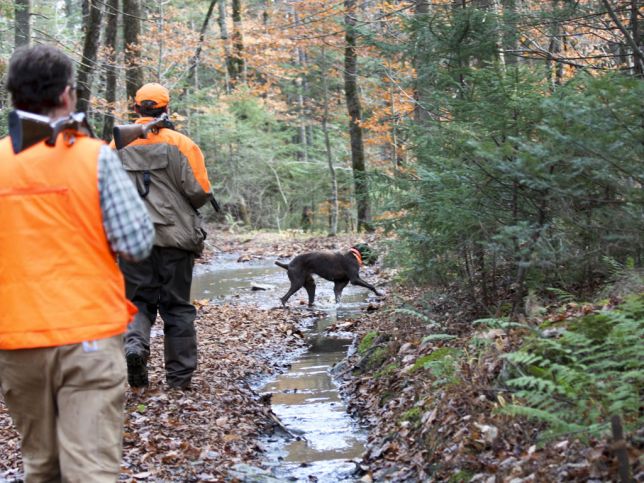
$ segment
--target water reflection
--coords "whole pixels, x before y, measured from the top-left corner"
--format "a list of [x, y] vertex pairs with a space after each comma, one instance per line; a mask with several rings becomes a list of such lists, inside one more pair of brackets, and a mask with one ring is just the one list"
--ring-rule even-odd
[[[300, 437], [296, 439], [283, 439], [272, 435], [264, 441], [270, 465], [278, 478], [309, 482], [312, 475], [320, 482], [354, 481], [355, 463], [363, 453], [366, 436], [349, 415], [329, 371], [331, 367], [344, 358], [352, 340], [325, 336], [324, 330], [339, 319], [356, 314], [365, 302], [369, 291], [361, 287], [348, 286], [344, 291], [341, 305], [334, 304], [333, 283], [320, 279], [317, 284], [316, 309], [327, 313], [324, 317], [312, 321], [312, 326], [306, 333], [309, 350], [292, 363], [290, 370], [260, 388], [260, 393], [272, 393], [272, 409], [289, 431]], [[261, 307], [274, 307], [279, 305], [279, 297], [288, 290], [289, 283], [284, 270], [274, 265], [272, 260], [257, 260], [241, 264], [236, 262], [237, 256], [231, 255], [217, 258], [212, 264], [197, 266], [193, 283], [192, 298], [208, 298], [215, 301], [241, 297]], [[272, 285], [274, 290], [251, 292], [251, 282]], [[296, 308], [300, 300], [307, 298], [303, 290], [292, 297], [289, 305]]]
[[[302, 438], [298, 440], [282, 441], [269, 441], [269, 454], [279, 463], [273, 468], [278, 477], [310, 482], [309, 475], [321, 482], [354, 481], [355, 464], [352, 460], [358, 460], [364, 451], [365, 435], [349, 415], [329, 371], [332, 366], [344, 358], [351, 340], [325, 336], [323, 330], [338, 319], [338, 312], [328, 308], [328, 315], [316, 321], [308, 334], [309, 350], [291, 365], [291, 369], [263, 387], [262, 392], [272, 393], [272, 409], [288, 429]], [[364, 298], [362, 294], [348, 294], [344, 297], [353, 298], [354, 308], [350, 311], [345, 307], [342, 314], [351, 314], [359, 307], [355, 299]]]

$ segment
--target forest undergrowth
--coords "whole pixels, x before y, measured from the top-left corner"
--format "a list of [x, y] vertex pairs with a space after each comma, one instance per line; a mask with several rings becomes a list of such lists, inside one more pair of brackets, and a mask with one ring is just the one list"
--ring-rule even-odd
[[[642, 273], [628, 273], [598, 292], [592, 301], [581, 301], [562, 291], [543, 300], [522, 323], [512, 323], [506, 318], [480, 318], [466, 291], [455, 286], [440, 290], [429, 287], [402, 285], [389, 290], [396, 294], [390, 303], [355, 320], [343, 322], [331, 330], [353, 330], [358, 334], [355, 354], [337, 371], [350, 404], [350, 410], [370, 428], [368, 447], [362, 466], [365, 481], [527, 482], [532, 481], [629, 481], [643, 478], [642, 455], [644, 431], [641, 410], [644, 368], [642, 363], [644, 306]], [[616, 422], [625, 436], [615, 441], [615, 426]]]

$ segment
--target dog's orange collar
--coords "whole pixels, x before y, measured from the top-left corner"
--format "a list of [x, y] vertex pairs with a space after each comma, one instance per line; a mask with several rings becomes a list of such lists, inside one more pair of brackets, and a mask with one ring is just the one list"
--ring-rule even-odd
[[360, 251], [355, 248], [351, 248], [350, 251], [354, 256], [357, 260], [359, 264], [359, 266], [362, 266], [363, 264], [362, 257]]

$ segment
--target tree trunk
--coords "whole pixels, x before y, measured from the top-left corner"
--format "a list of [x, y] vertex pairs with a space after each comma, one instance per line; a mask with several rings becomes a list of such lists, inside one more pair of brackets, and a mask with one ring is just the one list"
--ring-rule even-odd
[[231, 91], [231, 50], [229, 42], [229, 37], [227, 25], [227, 0], [219, 0], [219, 15], [218, 22], [220, 30], [220, 38], [222, 42], [224, 50], [224, 59], [226, 68], [225, 71], [225, 90], [228, 95]]
[[502, 25], [503, 25], [503, 18], [502, 9], [501, 5], [500, 0], [492, 0], [491, 8], [494, 13], [494, 16], [496, 24], [496, 55], [500, 65], [505, 71], [506, 59], [504, 45], [505, 42]]
[[389, 99], [391, 119], [391, 149], [392, 161], [394, 173], [398, 173], [398, 168], [400, 168], [401, 164], [398, 154], [398, 141], [397, 118], [398, 115], [396, 111], [395, 104], [395, 94], [393, 82], [389, 81]]
[[14, 34], [14, 44], [16, 48], [30, 44], [31, 36], [31, 9], [30, 0], [14, 0], [14, 7], [15, 25]]
[[96, 69], [97, 54], [100, 40], [100, 34], [102, 15], [102, 3], [97, 0], [90, 0], [88, 6], [89, 9], [84, 26], [84, 38], [82, 58], [80, 66], [78, 70], [77, 79], [78, 96], [77, 109], [80, 112], [88, 112], [90, 102], [93, 73]]
[[[303, 48], [296, 44], [295, 51], [295, 62], [298, 72], [295, 82], [297, 94], [297, 99], [299, 119], [298, 136], [298, 140], [299, 148], [297, 158], [308, 163], [307, 129], [306, 116], [306, 101], [305, 97], [306, 83], [304, 79], [304, 75], [307, 70], [306, 65], [305, 54]], [[293, 7], [291, 13], [295, 21], [295, 26], [299, 27], [300, 23], [298, 14]]]
[[632, 476], [628, 452], [628, 447], [624, 435], [623, 424], [619, 415], [613, 415], [611, 418], [611, 424], [613, 440], [613, 450], [617, 458], [618, 464], [618, 471], [620, 483], [630, 483], [635, 481]]
[[352, 164], [354, 179], [355, 193], [357, 205], [358, 231], [364, 230], [371, 231], [368, 183], [365, 166], [364, 145], [362, 135], [362, 129], [360, 125], [361, 117], [361, 107], [358, 90], [357, 79], [357, 61], [355, 28], [356, 22], [355, 10], [356, 6], [356, 0], [344, 0], [345, 14], [345, 54], [344, 65], [345, 69], [344, 76], [345, 93], [347, 108], [350, 119], [349, 129], [351, 146]]
[[[609, 0], [602, 0], [602, 3], [605, 7], [609, 15], [617, 27], [624, 37], [626, 43], [630, 48], [632, 52], [634, 70], [636, 73], [644, 70], [644, 53], [641, 48], [639, 35], [638, 12], [639, 9], [637, 0], [632, 0], [631, 7], [631, 22], [635, 21], [631, 27], [630, 33], [618, 16]], [[637, 34], [637, 38], [633, 36]]]
[[237, 83], [241, 76], [244, 81], [245, 73], [245, 64], [243, 56], [244, 47], [243, 43], [242, 24], [242, 9], [241, 0], [232, 0], [232, 17], [233, 23], [232, 46], [232, 54], [230, 59], [230, 63], [228, 67], [230, 77], [233, 84]]
[[517, 25], [517, 4], [519, 0], [502, 0], [502, 17], [498, 20], [504, 25], [503, 34], [503, 51], [510, 51], [509, 55], [504, 55], [505, 65], [507, 66], [517, 64], [520, 57], [518, 56], [519, 44], [519, 35]]
[[326, 53], [324, 47], [322, 47], [322, 72], [321, 72], [323, 84], [323, 111], [322, 126], [324, 137], [327, 160], [331, 179], [330, 233], [329, 234], [335, 236], [337, 233], [337, 229], [339, 209], [338, 204], [338, 191], [337, 178], [333, 162], [330, 139], [328, 130], [329, 104], [328, 73], [328, 66]]
[[[416, 72], [416, 76], [414, 92], [415, 101], [414, 112], [414, 120], [418, 123], [423, 123], [429, 119], [426, 100], [428, 87], [427, 68], [423, 59], [422, 54], [425, 48], [427, 48], [426, 34], [425, 30], [417, 27], [416, 36], [416, 53], [414, 57], [414, 65]], [[429, 4], [429, 0], [415, 0], [415, 15], [419, 23], [424, 22], [428, 22]]]
[[[193, 79], [195, 76], [196, 71], [198, 67], [200, 57], [202, 50], [206, 32], [216, 4], [218, 0], [211, 0], [211, 2], [205, 18], [200, 29], [199, 42], [194, 55], [192, 57], [186, 81], [186, 86], [192, 84]], [[186, 89], [182, 92], [185, 93]]]
[[639, 77], [644, 77], [644, 59], [643, 59], [637, 55], [637, 51], [642, 51], [642, 45], [641, 28], [639, 18], [639, 0], [631, 0], [631, 15], [630, 20], [632, 37], [634, 41], [633, 56], [633, 74]]
[[105, 98], [107, 105], [107, 112], [104, 114], [102, 139], [109, 141], [112, 137], [112, 132], [114, 124], [114, 106], [116, 99], [116, 85], [117, 81], [116, 60], [116, 47], [118, 20], [119, 0], [107, 0], [106, 7], [106, 24], [104, 38], [104, 42], [107, 54], [106, 63], [105, 92]]
[[123, 30], [125, 49], [125, 72], [126, 90], [128, 103], [134, 104], [134, 99], [136, 92], [143, 84], [143, 71], [141, 65], [141, 60], [139, 40], [141, 29], [140, 23], [141, 11], [139, 0], [123, 0]]
[[65, 0], [64, 5], [64, 9], [66, 21], [66, 27], [70, 30], [75, 29], [75, 23], [73, 15], [74, 10], [75, 10], [74, 6], [74, 2], [71, 0]]

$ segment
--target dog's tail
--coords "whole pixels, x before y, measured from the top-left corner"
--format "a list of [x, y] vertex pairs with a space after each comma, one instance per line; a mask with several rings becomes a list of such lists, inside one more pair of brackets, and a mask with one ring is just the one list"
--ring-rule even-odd
[[275, 260], [275, 264], [280, 267], [286, 269], [288, 269], [288, 264], [282, 263], [284, 262], [276, 261]]

